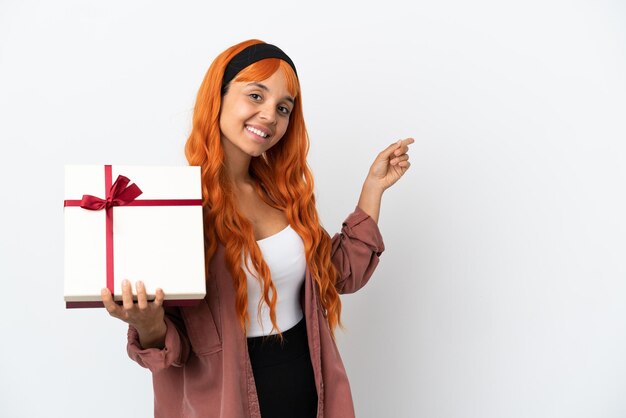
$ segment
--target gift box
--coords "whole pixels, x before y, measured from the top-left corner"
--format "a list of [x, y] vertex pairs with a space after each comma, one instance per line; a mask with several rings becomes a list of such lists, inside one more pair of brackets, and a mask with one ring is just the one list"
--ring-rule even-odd
[[204, 298], [206, 291], [200, 166], [91, 166], [67, 165], [65, 169], [65, 197], [64, 212], [65, 234], [65, 272], [64, 297], [67, 308], [102, 307], [101, 288], [108, 287], [116, 301], [121, 303], [121, 282], [126, 278], [132, 283], [135, 301], [136, 296], [134, 283], [138, 280], [144, 281], [149, 300], [154, 299], [156, 288], [162, 288], [165, 295], [164, 306], [190, 306]]

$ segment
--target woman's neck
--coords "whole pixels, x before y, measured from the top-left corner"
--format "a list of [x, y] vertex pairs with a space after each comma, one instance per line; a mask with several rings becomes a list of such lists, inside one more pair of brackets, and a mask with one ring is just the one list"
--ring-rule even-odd
[[238, 188], [255, 183], [249, 173], [249, 168], [252, 157], [241, 150], [228, 141], [222, 140], [222, 144], [227, 175], [231, 183]]

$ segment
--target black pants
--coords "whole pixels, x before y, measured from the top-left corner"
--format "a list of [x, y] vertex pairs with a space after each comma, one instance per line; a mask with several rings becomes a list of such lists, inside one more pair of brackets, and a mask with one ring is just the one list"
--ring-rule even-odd
[[266, 336], [247, 338], [248, 349], [252, 366], [262, 418], [316, 418], [318, 399], [308, 345], [305, 319], [303, 318], [298, 324], [283, 333], [284, 340], [283, 345], [276, 336]]

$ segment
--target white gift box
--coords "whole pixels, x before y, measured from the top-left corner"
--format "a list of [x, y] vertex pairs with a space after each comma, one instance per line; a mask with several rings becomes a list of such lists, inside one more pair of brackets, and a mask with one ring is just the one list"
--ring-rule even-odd
[[[136, 301], [135, 281], [144, 281], [149, 300], [154, 298], [156, 288], [162, 288], [165, 294], [164, 306], [177, 306], [194, 305], [206, 295], [201, 181], [200, 166], [69, 166], [65, 168], [65, 272], [64, 297], [67, 308], [90, 307], [102, 307], [101, 289], [107, 287], [112, 291], [115, 301], [121, 301], [121, 282], [126, 278], [132, 283], [134, 297]], [[137, 186], [142, 193], [135, 198], [121, 194], [122, 203], [111, 194], [111, 186], [121, 174], [130, 181], [128, 192]], [[84, 195], [91, 195], [92, 210], [79, 206], [87, 204]], [[95, 211], [95, 206], [105, 206]]]

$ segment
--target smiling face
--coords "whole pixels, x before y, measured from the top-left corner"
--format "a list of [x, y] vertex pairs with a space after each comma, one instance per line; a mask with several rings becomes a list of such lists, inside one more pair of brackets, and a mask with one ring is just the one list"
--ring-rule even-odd
[[294, 99], [289, 93], [286, 80], [282, 71], [278, 70], [271, 76], [264, 80], [256, 82], [230, 82], [227, 93], [223, 96], [220, 117], [221, 142], [227, 157], [234, 158], [245, 156], [257, 157], [280, 141], [288, 127], [290, 114], [294, 106]]

